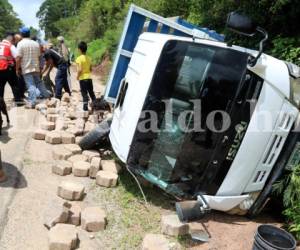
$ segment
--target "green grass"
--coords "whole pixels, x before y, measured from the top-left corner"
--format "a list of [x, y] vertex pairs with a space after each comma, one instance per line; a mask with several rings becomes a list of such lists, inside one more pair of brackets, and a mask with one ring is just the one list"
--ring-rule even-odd
[[95, 199], [106, 209], [108, 216], [108, 225], [106, 230], [98, 234], [100, 241], [105, 245], [105, 249], [139, 249], [143, 238], [148, 233], [160, 233], [160, 222], [163, 211], [168, 210], [174, 210], [174, 206], [168, 196], [165, 196], [163, 192], [157, 188], [153, 187], [142, 187], [145, 193], [149, 204], [147, 208], [136, 183], [130, 174], [124, 169], [120, 175], [119, 184], [116, 188], [104, 188], [94, 187], [97, 194], [96, 194]]

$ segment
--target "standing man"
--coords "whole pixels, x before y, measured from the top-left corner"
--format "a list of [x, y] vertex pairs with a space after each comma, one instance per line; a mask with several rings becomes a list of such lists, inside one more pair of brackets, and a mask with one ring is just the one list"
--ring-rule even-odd
[[62, 57], [59, 53], [52, 49], [47, 49], [44, 54], [45, 62], [45, 67], [42, 73], [42, 75], [46, 72], [48, 71], [48, 75], [54, 66], [55, 67], [57, 68], [57, 71], [55, 79], [55, 96], [57, 99], [61, 99], [62, 95], [62, 89], [66, 90], [65, 91], [71, 95], [71, 92], [68, 83], [68, 65], [63, 56]]
[[18, 43], [17, 50], [17, 61], [16, 59], [17, 66], [16, 71], [18, 76], [23, 75], [26, 85], [28, 92], [28, 102], [26, 105], [27, 108], [34, 108], [36, 104], [36, 101], [38, 97], [48, 98], [50, 95], [41, 80], [40, 61], [41, 52], [40, 51], [40, 47], [38, 43], [30, 39], [30, 28], [24, 27], [20, 29], [21, 36], [24, 38]]
[[[26, 85], [24, 79], [22, 75], [18, 76], [17, 75], [18, 82], [18, 86], [20, 97], [23, 101], [25, 99]], [[22, 36], [18, 33], [14, 35], [15, 45], [17, 48], [17, 44], [22, 40]]]
[[64, 38], [63, 36], [58, 36], [60, 37], [57, 37], [58, 42], [59, 42], [58, 48], [58, 52], [62, 57], [63, 55], [64, 60], [68, 63], [69, 63], [69, 51], [67, 47], [64, 42]]
[[7, 33], [6, 38], [1, 42], [0, 43], [0, 97], [4, 97], [5, 84], [8, 82], [12, 90], [15, 102], [19, 103], [21, 101], [20, 94], [18, 88], [18, 82], [15, 69], [15, 59], [17, 56], [17, 50], [13, 43], [14, 43], [14, 34], [12, 33]]

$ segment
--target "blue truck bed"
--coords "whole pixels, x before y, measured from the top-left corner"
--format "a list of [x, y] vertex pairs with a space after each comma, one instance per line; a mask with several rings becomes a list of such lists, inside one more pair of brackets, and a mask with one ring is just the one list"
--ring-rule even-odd
[[110, 102], [114, 103], [118, 93], [121, 80], [124, 78], [133, 52], [141, 33], [146, 32], [151, 32], [176, 35], [179, 36], [190, 37], [194, 37], [219, 41], [224, 41], [224, 36], [206, 28], [195, 26], [182, 19], [177, 17], [172, 19], [164, 18], [151, 12], [132, 4], [130, 8], [126, 19], [121, 38], [111, 71], [107, 82], [105, 94], [105, 99]]

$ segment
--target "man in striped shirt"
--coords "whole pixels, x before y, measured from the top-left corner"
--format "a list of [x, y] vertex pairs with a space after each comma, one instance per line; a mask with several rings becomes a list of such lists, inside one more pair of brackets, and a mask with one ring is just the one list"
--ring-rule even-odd
[[45, 87], [44, 83], [41, 81], [40, 60], [41, 53], [39, 44], [36, 42], [30, 39], [30, 29], [24, 27], [20, 29], [21, 36], [22, 34], [23, 39], [18, 43], [17, 48], [16, 71], [18, 76], [23, 75], [26, 85], [28, 92], [28, 102], [26, 106], [28, 108], [34, 108], [36, 103], [37, 98], [41, 96], [41, 97], [48, 98], [50, 94]]

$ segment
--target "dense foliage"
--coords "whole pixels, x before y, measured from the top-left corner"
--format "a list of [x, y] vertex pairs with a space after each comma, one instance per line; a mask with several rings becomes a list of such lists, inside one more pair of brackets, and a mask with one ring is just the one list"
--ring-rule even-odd
[[3, 37], [7, 31], [14, 31], [18, 29], [21, 25], [22, 24], [20, 20], [16, 16], [11, 5], [9, 4], [8, 0], [0, 0], [0, 38], [4, 38]]
[[290, 232], [294, 234], [298, 241], [300, 238], [300, 166], [296, 166], [295, 168], [291, 170], [286, 172], [281, 181], [277, 182], [274, 186], [274, 192], [283, 197], [283, 204], [285, 208], [283, 213], [286, 218], [287, 224], [287, 228]]
[[40, 19], [41, 27], [45, 29], [47, 37], [54, 37], [60, 34], [65, 35], [70, 42], [72, 48], [79, 40], [84, 40], [91, 43], [91, 47], [90, 52], [93, 57], [94, 63], [99, 63], [103, 55], [107, 53], [112, 54], [116, 46], [121, 30], [122, 24], [130, 3], [133, 3], [165, 17], [176, 16], [180, 16], [195, 24], [211, 28], [227, 35], [228, 39], [245, 46], [256, 47], [258, 40], [250, 39], [234, 36], [226, 31], [225, 26], [226, 17], [228, 12], [236, 10], [246, 13], [269, 32], [270, 38], [266, 48], [267, 52], [279, 58], [295, 62], [299, 64], [300, 53], [299, 48], [300, 26], [297, 25], [300, 14], [300, 1], [296, 0], [221, 0], [175, 0], [171, 1], [167, 0], [88, 0], [84, 1], [80, 0], [45, 0], [37, 14]]

